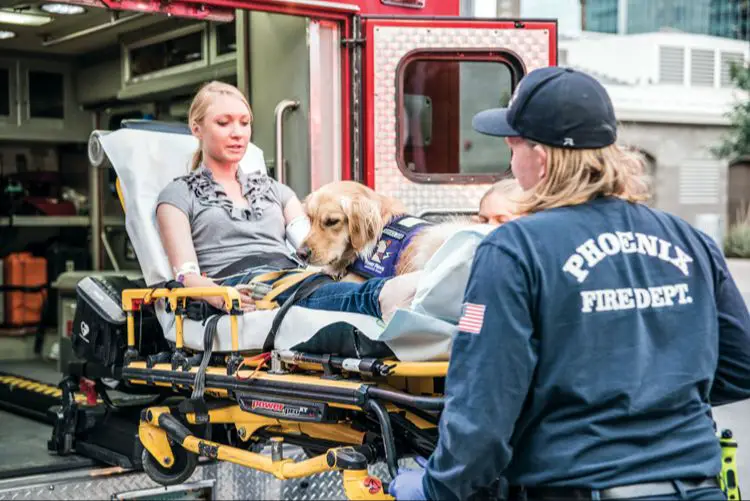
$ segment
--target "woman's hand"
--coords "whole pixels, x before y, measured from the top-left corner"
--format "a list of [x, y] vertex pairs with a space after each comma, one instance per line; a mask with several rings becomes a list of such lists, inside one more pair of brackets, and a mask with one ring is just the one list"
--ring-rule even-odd
[[[244, 312], [251, 312], [256, 310], [255, 300], [250, 295], [252, 291], [244, 290], [238, 290], [240, 297], [240, 309]], [[213, 296], [204, 298], [204, 300], [217, 309], [228, 312], [230, 310], [226, 305], [223, 296]]]
[[239, 290], [241, 303], [240, 306], [243, 312], [251, 312], [256, 310], [255, 300], [251, 297], [252, 291], [247, 289]]
[[205, 297], [204, 299], [207, 303], [216, 308], [222, 311], [228, 311], [225, 305], [224, 297], [220, 296], [213, 296], [209, 297]]

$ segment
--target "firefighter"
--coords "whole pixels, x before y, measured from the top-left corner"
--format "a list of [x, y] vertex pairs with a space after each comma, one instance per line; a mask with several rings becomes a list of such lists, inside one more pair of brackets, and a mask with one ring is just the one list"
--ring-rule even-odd
[[504, 138], [512, 151], [511, 169], [525, 191], [520, 210], [524, 216], [505, 223], [485, 238], [476, 252], [445, 386], [446, 405], [439, 424], [439, 443], [422, 470], [402, 471], [389, 489], [397, 499], [467, 499], [504, 478], [510, 499], [725, 499], [716, 479], [721, 467], [721, 448], [714, 431], [711, 407], [750, 398], [750, 315], [715, 241], [678, 218], [646, 206], [641, 164], [615, 144], [618, 126], [608, 92], [591, 76], [571, 69], [555, 67], [534, 70], [521, 80], [507, 109], [486, 110], [473, 118], [476, 131]]

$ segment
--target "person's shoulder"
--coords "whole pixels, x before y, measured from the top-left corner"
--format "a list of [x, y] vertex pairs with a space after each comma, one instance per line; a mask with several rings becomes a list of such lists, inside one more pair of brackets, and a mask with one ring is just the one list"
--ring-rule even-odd
[[276, 180], [276, 179], [271, 178], [271, 185], [278, 200], [284, 205], [291, 199], [296, 196], [296, 194], [292, 189], [292, 188]]
[[702, 230], [696, 227], [681, 216], [657, 208], [649, 207], [639, 203], [639, 209], [651, 214], [663, 223], [680, 230], [683, 234], [691, 236], [699, 241], [704, 245], [710, 247], [712, 251], [719, 251], [719, 247], [714, 238]]
[[161, 191], [161, 193], [180, 193], [188, 191], [189, 185], [188, 179], [190, 175], [186, 175], [175, 178], [164, 186]]
[[157, 203], [169, 202], [173, 204], [180, 202], [186, 202], [191, 199], [191, 191], [189, 185], [189, 175], [185, 175], [174, 179], [164, 186], [159, 193]]

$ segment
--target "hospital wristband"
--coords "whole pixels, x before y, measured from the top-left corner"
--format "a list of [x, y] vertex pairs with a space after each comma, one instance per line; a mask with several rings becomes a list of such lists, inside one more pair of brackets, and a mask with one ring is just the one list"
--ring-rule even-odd
[[178, 270], [175, 270], [175, 279], [179, 282], [184, 284], [185, 276], [190, 273], [193, 273], [200, 276], [200, 270], [197, 263], [191, 262], [187, 262], [182, 265]]

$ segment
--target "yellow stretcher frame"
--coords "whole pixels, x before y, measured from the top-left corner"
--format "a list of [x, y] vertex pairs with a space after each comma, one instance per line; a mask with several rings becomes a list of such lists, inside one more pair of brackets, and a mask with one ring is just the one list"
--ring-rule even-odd
[[[275, 450], [271, 456], [263, 455], [207, 440], [199, 439], [192, 435], [185, 435], [177, 439], [178, 445], [193, 454], [199, 454], [222, 461], [226, 461], [270, 474], [281, 480], [305, 477], [329, 471], [341, 471], [343, 475], [343, 483], [346, 494], [350, 499], [389, 500], [394, 498], [384, 492], [381, 483], [369, 474], [366, 467], [350, 469], [342, 462], [342, 456], [352, 448], [343, 447], [330, 449], [324, 454], [298, 462], [283, 458], [280, 452], [281, 440], [273, 440]], [[170, 416], [169, 408], [155, 407], [147, 410], [139, 426], [139, 435], [146, 450], [165, 468], [176, 462], [170, 442], [168, 434], [162, 427], [165, 416]], [[284, 425], [281, 421], [254, 415], [244, 412], [237, 405], [209, 412], [211, 422], [222, 423], [242, 423], [244, 427], [249, 426], [258, 428], [269, 425]], [[188, 414], [188, 421], [195, 423], [195, 415]], [[244, 435], [249, 437], [251, 433]]]
[[[193, 454], [230, 462], [270, 474], [280, 479], [304, 477], [328, 471], [341, 471], [346, 495], [351, 499], [393, 499], [385, 491], [381, 480], [370, 475], [365, 463], [347, 464], [341, 457], [357, 457], [355, 447], [364, 445], [364, 434], [345, 422], [321, 424], [271, 418], [249, 413], [236, 404], [208, 411], [208, 423], [234, 424], [241, 439], [248, 442], [260, 428], [281, 434], [289, 433], [339, 443], [322, 454], [300, 462], [265, 455], [199, 438], [191, 434], [174, 437], [175, 419], [167, 407], [150, 407], [142, 410], [139, 436], [144, 448], [144, 465], [151, 461], [166, 469], [177, 463], [172, 443], [181, 449], [180, 454]], [[320, 376], [325, 369], [321, 363], [294, 362], [294, 368], [313, 372], [317, 375], [275, 374], [263, 369], [265, 359], [240, 353], [237, 316], [242, 315], [239, 291], [233, 287], [218, 287], [125, 289], [122, 293], [122, 309], [126, 312], [127, 352], [122, 378], [132, 385], [146, 385], [165, 388], [176, 386], [194, 388], [188, 381], [149, 381], [151, 375], [173, 373], [175, 367], [167, 362], [150, 366], [137, 353], [135, 313], [158, 300], [165, 300], [175, 318], [175, 353], [184, 350], [184, 324], [186, 299], [222, 298], [228, 310], [232, 351], [227, 358], [227, 368], [212, 366], [207, 367], [205, 394], [232, 402], [229, 390], [211, 385], [210, 378], [232, 376], [244, 381], [250, 380], [279, 382], [302, 389], [322, 386], [360, 392], [364, 386], [378, 386], [387, 391], [411, 390], [423, 395], [434, 395], [434, 378], [445, 378], [449, 362], [431, 362], [419, 363], [383, 360], [388, 375], [379, 381], [345, 380], [322, 380]], [[437, 428], [434, 424], [407, 410], [400, 410], [419, 429]], [[362, 406], [350, 403], [326, 402], [330, 407], [358, 412], [367, 412]], [[178, 373], [195, 377], [198, 367], [176, 367]], [[195, 413], [184, 413], [182, 417], [187, 423], [195, 424]], [[300, 280], [300, 272], [292, 277], [280, 277], [292, 285]], [[274, 288], [271, 295], [265, 298], [272, 308], [278, 289]], [[271, 437], [272, 445], [280, 444], [283, 438]], [[386, 412], [399, 410], [390, 403]], [[268, 280], [278, 278], [262, 276], [256, 280]], [[166, 421], [172, 433], [162, 427]]]

